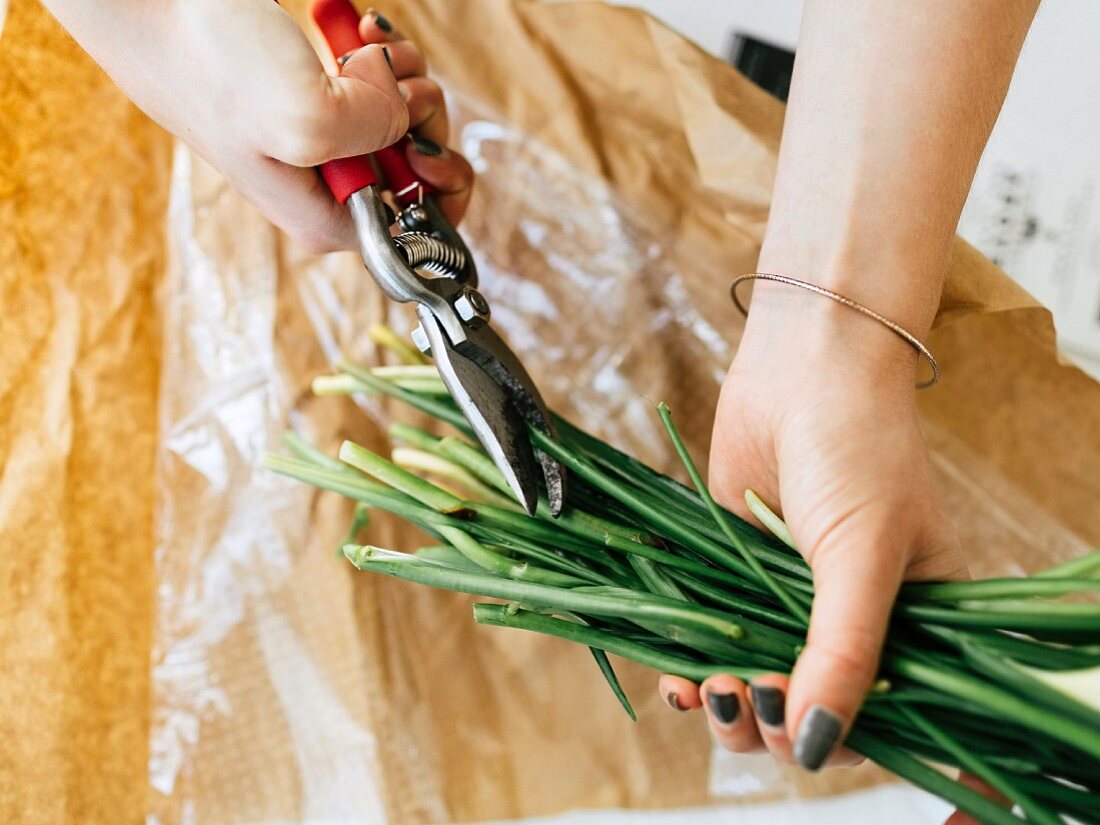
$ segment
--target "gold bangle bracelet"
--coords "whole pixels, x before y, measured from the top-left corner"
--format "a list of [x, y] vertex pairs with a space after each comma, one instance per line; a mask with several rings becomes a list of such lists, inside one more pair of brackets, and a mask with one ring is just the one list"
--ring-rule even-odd
[[918, 389], [928, 388], [937, 383], [941, 375], [940, 366], [928, 347], [915, 336], [896, 323], [854, 300], [815, 284], [785, 275], [761, 272], [756, 272], [740, 276], [733, 281], [730, 288], [731, 297], [736, 308], [747, 317], [748, 311], [738, 298], [737, 287], [744, 282], [754, 280], [768, 280], [794, 286], [821, 295], [859, 312], [877, 321], [885, 326], [915, 349], [919, 355], [927, 361], [932, 370], [932, 378], [916, 385]]

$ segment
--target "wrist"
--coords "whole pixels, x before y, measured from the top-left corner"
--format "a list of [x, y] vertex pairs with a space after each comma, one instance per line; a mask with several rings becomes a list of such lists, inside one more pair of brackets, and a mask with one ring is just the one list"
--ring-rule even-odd
[[803, 388], [815, 394], [828, 386], [840, 386], [847, 391], [865, 387], [873, 391], [913, 396], [917, 382], [927, 378], [930, 371], [911, 344], [881, 322], [831, 298], [785, 283], [758, 280], [753, 282], [751, 309], [737, 354], [738, 372], [752, 372], [783, 384], [794, 394], [800, 394]]
[[[770, 228], [760, 254], [758, 271], [787, 275], [829, 289], [869, 308], [896, 323], [922, 341], [927, 335], [937, 312], [946, 266], [946, 253], [940, 254], [924, 245], [894, 242], [870, 232], [863, 233], [859, 239], [845, 240], [842, 232], [833, 240], [828, 232], [826, 243], [821, 245], [790, 238], [788, 233]], [[760, 294], [773, 292], [770, 288], [760, 290]], [[806, 294], [807, 298], [828, 299]]]

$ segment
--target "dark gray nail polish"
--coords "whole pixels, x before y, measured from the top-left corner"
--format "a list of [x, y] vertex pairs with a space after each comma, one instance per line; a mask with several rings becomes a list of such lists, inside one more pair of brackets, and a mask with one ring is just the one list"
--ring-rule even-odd
[[391, 56], [389, 51], [387, 47], [383, 46], [382, 51], [386, 61], [390, 68], [392, 69], [393, 67]]
[[668, 703], [674, 710], [681, 711], [685, 711], [686, 709], [680, 706], [677, 693], [674, 691], [670, 691], [666, 698]]
[[341, 69], [344, 65], [351, 57], [355, 53], [352, 51], [337, 58], [337, 64]]
[[808, 770], [815, 771], [821, 767], [836, 745], [842, 728], [842, 723], [838, 716], [821, 705], [814, 705], [808, 709], [799, 726], [793, 747], [793, 754], [798, 763]]
[[785, 718], [785, 696], [782, 690], [775, 687], [750, 685], [752, 704], [758, 719], [766, 725], [774, 727], [781, 726]]
[[417, 152], [423, 155], [434, 157], [440, 156], [443, 152], [442, 147], [432, 140], [425, 138], [414, 133], [410, 133], [410, 139]]
[[721, 725], [729, 725], [736, 721], [740, 713], [740, 707], [737, 695], [733, 693], [725, 694], [709, 692], [706, 693], [708, 705], [713, 715]]
[[392, 33], [393, 27], [389, 20], [379, 12], [373, 11], [375, 24], [385, 33]]

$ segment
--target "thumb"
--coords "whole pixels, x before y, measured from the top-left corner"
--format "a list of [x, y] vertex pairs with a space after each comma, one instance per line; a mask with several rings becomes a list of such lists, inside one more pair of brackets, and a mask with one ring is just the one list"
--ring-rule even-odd
[[395, 142], [407, 131], [409, 120], [408, 110], [387, 57], [385, 46], [374, 44], [358, 49], [344, 64], [340, 76], [319, 75], [324, 87], [308, 96], [308, 105], [301, 106], [288, 116], [283, 115], [276, 131], [280, 136], [270, 156], [291, 166], [312, 167], [337, 158], [352, 157], [371, 152]]
[[334, 134], [334, 157], [344, 157], [371, 152], [395, 142], [405, 134], [409, 125], [408, 111], [395, 76], [388, 47], [377, 44], [366, 46], [355, 52], [343, 65], [340, 76], [332, 78], [334, 105], [330, 111], [330, 125]]
[[808, 554], [813, 570], [815, 592], [806, 644], [793, 670], [788, 696], [788, 722], [795, 760], [810, 771], [819, 769], [845, 735], [876, 675], [892, 607], [903, 578], [908, 548], [898, 540], [897, 522], [875, 512], [855, 511], [829, 531]]

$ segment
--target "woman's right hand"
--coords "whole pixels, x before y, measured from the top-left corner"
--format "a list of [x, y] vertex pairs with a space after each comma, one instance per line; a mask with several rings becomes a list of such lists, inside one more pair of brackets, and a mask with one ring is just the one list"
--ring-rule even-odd
[[315, 252], [355, 248], [355, 235], [347, 210], [335, 200], [313, 167], [329, 160], [371, 152], [394, 142], [411, 129], [418, 138], [408, 149], [410, 164], [440, 192], [440, 205], [451, 220], [457, 222], [465, 208], [474, 176], [462, 156], [442, 148], [448, 139], [448, 120], [441, 89], [425, 75], [425, 59], [417, 47], [394, 31], [388, 21], [373, 10], [363, 17], [359, 30], [367, 45], [345, 61], [340, 77], [329, 77], [305, 36], [288, 14], [271, 0], [177, 2], [137, 0], [108, 4], [82, 0], [46, 0], [46, 5], [143, 111], [194, 149], [227, 177], [237, 190], [298, 243]]

